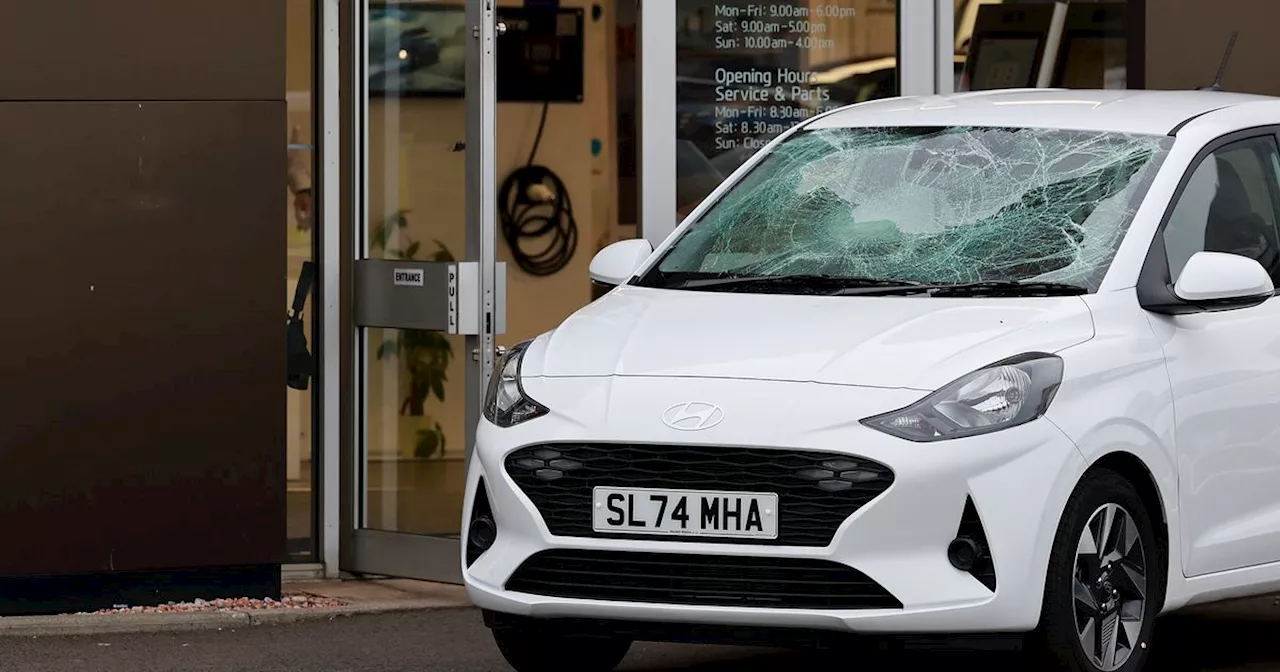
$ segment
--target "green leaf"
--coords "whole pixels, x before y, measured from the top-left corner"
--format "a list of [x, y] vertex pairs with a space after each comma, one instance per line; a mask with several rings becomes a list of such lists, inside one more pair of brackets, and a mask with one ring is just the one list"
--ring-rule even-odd
[[437, 372], [430, 380], [430, 384], [433, 392], [438, 399], [442, 402], [445, 402], [444, 374], [441, 372]]
[[418, 241], [414, 241], [405, 250], [403, 259], [415, 259], [422, 244]]
[[407, 216], [408, 210], [399, 210], [385, 217], [382, 222], [375, 224], [370, 232], [370, 246], [376, 249], [386, 250], [387, 246], [394, 231], [407, 227]]
[[428, 458], [433, 457], [440, 448], [442, 444], [443, 434], [439, 429], [428, 429], [418, 431], [418, 438], [415, 447], [415, 456], [421, 458]]
[[433, 239], [433, 242], [437, 245], [437, 250], [432, 256], [432, 260], [440, 262], [447, 262], [456, 261], [454, 256], [444, 243], [437, 239]]
[[375, 355], [379, 359], [384, 359], [397, 353], [399, 349], [397, 341], [393, 339], [384, 341], [380, 344]]

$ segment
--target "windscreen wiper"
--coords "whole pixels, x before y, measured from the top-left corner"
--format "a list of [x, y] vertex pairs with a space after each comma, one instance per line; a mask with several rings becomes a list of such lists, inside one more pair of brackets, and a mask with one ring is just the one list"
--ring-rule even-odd
[[909, 280], [888, 278], [848, 277], [816, 274], [750, 275], [723, 274], [679, 279], [661, 285], [668, 288], [686, 289], [727, 290], [764, 287], [801, 289], [832, 296], [875, 296], [925, 294], [931, 296], [1011, 296], [1024, 297], [1047, 296], [1068, 296], [1088, 294], [1087, 288], [1067, 283], [1028, 281], [987, 281], [953, 284], [926, 284]]
[[928, 284], [908, 283], [901, 286], [877, 286], [851, 287], [838, 290], [833, 294], [842, 296], [869, 295], [927, 294], [936, 297], [959, 296], [996, 296], [1025, 297], [1048, 296], [1074, 296], [1088, 293], [1088, 289], [1080, 286], [1066, 283], [1021, 281], [982, 281], [980, 282], [953, 284]]
[[1090, 290], [1081, 286], [1067, 283], [1028, 281], [985, 281], [980, 282], [930, 287], [930, 295], [935, 296], [1009, 296], [1024, 297], [1071, 296], [1087, 294]]
[[774, 286], [772, 287], [797, 287], [816, 290], [827, 293], [834, 288], [836, 294], [845, 290], [860, 289], [892, 289], [914, 287], [917, 283], [905, 280], [811, 274], [790, 274], [788, 275], [761, 275], [696, 278], [674, 283], [669, 287], [684, 289], [700, 289]]

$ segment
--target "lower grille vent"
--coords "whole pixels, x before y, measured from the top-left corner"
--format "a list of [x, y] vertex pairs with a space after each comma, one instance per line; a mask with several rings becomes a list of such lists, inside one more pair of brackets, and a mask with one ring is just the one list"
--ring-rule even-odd
[[691, 605], [810, 609], [900, 609], [903, 605], [875, 581], [853, 568], [827, 560], [810, 559], [574, 550], [554, 550], [537, 553], [520, 566], [505, 586], [510, 591], [561, 598]]

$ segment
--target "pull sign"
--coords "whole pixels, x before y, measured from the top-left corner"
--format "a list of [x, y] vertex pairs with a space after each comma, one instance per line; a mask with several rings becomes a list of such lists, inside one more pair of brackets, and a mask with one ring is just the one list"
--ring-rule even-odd
[[394, 269], [394, 274], [393, 281], [395, 286], [415, 286], [420, 287], [424, 286], [424, 271], [420, 269]]
[[458, 276], [458, 268], [456, 264], [450, 264], [448, 268], [447, 297], [448, 296], [448, 333], [455, 334], [459, 333], [459, 324], [458, 305], [459, 301], [458, 290], [459, 279]]

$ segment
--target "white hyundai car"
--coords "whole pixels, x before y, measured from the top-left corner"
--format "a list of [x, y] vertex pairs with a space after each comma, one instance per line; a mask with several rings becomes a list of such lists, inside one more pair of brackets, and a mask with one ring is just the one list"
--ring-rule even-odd
[[1280, 300], [1273, 299], [1280, 272], [1280, 99], [1210, 91], [1079, 91], [1042, 88], [879, 100], [824, 113], [780, 136], [730, 177], [654, 251], [643, 239], [615, 243], [591, 261], [592, 279], [617, 286], [549, 332], [509, 349], [494, 377], [469, 467], [462, 560], [466, 586], [510, 664], [519, 670], [612, 670], [636, 640], [748, 641], [831, 635], [1014, 634], [1061, 670], [1141, 670], [1150, 655], [1156, 615], [1199, 603], [1280, 589]]

